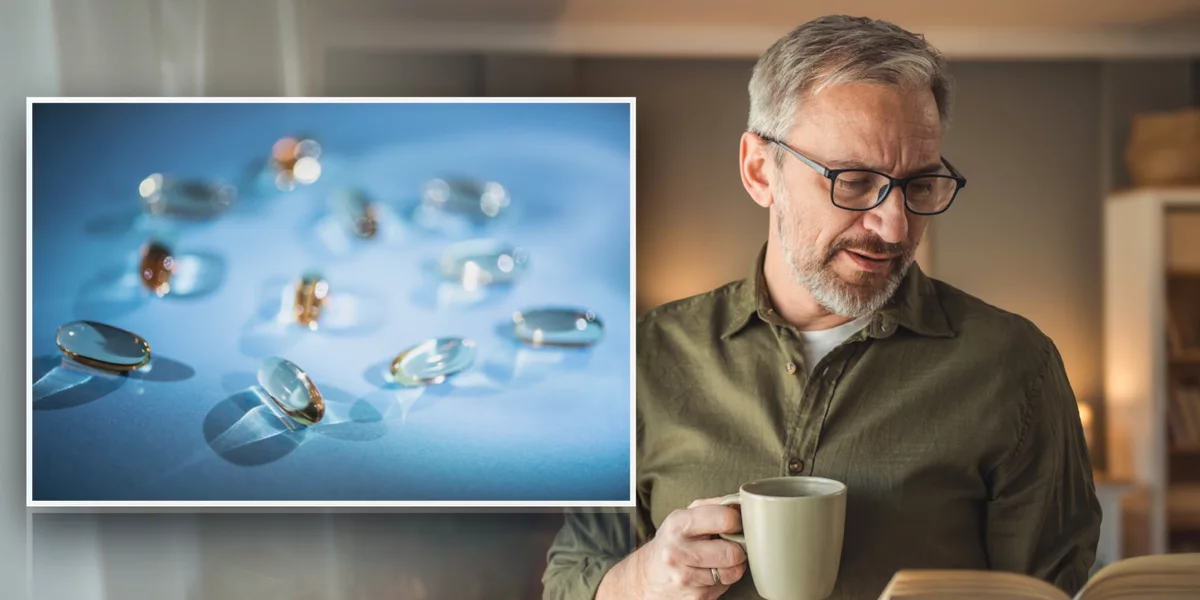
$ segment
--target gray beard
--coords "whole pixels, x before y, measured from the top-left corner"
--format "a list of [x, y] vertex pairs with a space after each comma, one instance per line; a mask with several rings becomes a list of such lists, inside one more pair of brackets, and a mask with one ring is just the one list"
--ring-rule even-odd
[[882, 286], [870, 284], [870, 276], [863, 277], [862, 285], [855, 285], [845, 282], [829, 265], [841, 250], [837, 240], [824, 252], [808, 251], [798, 256], [798, 251], [809, 250], [800, 247], [791, 236], [799, 229], [799, 221], [792, 218], [789, 198], [786, 190], [780, 182], [775, 204], [778, 211], [776, 228], [786, 262], [795, 282], [807, 289], [822, 308], [832, 314], [854, 319], [872, 314], [884, 306], [893, 296], [913, 263], [915, 256], [915, 247], [904, 248], [899, 258], [899, 268], [894, 269]]

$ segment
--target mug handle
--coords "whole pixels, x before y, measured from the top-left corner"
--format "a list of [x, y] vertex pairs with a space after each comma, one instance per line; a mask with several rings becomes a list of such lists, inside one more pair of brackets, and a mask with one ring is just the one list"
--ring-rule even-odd
[[[720, 538], [745, 546], [746, 542], [744, 533], [719, 533]], [[723, 506], [736, 505], [741, 505], [740, 493], [734, 493], [723, 497], [719, 504]]]

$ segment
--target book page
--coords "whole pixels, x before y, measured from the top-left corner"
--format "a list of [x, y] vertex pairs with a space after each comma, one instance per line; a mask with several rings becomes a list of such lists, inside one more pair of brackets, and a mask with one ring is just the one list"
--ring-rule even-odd
[[879, 600], [907, 600], [969, 598], [980, 600], [1071, 600], [1067, 594], [1047, 582], [1022, 574], [993, 571], [969, 570], [901, 570], [891, 580]]
[[1200, 590], [1200, 554], [1166, 554], [1127, 558], [1108, 565], [1093, 576], [1076, 597], [1077, 600], [1099, 600], [1115, 592], [1123, 597], [1129, 590], [1146, 590], [1147, 597], [1168, 597], [1164, 589], [1164, 594], [1155, 594], [1149, 590], [1158, 587], [1189, 587]]

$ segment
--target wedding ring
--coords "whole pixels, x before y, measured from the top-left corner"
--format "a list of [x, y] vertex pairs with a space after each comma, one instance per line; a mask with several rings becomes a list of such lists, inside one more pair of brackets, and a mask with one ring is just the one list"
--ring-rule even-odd
[[713, 580], [713, 585], [720, 585], [721, 581], [720, 580], [719, 573], [717, 568], [711, 568], [711, 573]]

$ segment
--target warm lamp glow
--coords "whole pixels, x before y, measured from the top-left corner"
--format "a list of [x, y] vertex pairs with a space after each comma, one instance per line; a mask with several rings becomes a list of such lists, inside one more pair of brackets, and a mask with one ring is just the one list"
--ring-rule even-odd
[[[665, 303], [703, 292], [721, 285], [725, 276], [720, 265], [707, 265], [691, 263], [669, 263], [665, 261], [660, 261], [646, 269], [647, 278], [638, 285], [639, 304], [645, 303], [645, 308], [652, 308]], [[727, 273], [737, 273], [728, 269], [723, 269]]]
[[1093, 413], [1091, 405], [1083, 402], [1077, 402], [1078, 410], [1085, 437], [1085, 441], [1088, 447], [1092, 449]]
[[1139, 403], [1139, 397], [1144, 395], [1144, 391], [1140, 389], [1138, 375], [1129, 368], [1119, 364], [1110, 364], [1114, 361], [1109, 361], [1106, 365], [1106, 387], [1105, 392], [1110, 405], [1129, 406]]

